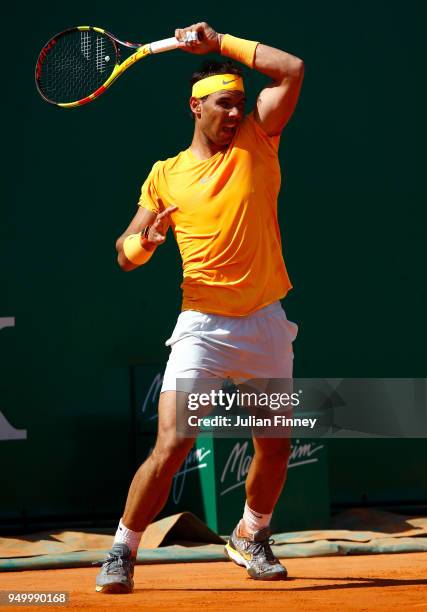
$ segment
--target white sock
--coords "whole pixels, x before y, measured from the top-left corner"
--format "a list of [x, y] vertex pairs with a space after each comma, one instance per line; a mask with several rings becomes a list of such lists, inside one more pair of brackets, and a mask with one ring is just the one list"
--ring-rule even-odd
[[242, 520], [245, 528], [249, 533], [253, 534], [258, 531], [264, 528], [269, 526], [271, 520], [272, 514], [264, 514], [255, 511], [250, 508], [246, 501], [244, 509], [243, 518]]
[[131, 551], [132, 556], [136, 556], [137, 552], [143, 532], [138, 532], [128, 529], [123, 523], [121, 518], [116, 532], [114, 540], [114, 544], [119, 543], [123, 543], [128, 545]]

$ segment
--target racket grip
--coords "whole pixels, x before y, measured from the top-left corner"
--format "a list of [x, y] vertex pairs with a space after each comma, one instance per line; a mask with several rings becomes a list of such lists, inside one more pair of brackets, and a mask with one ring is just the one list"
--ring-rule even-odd
[[179, 47], [179, 41], [174, 37], [169, 38], [150, 43], [149, 45], [150, 53], [153, 54], [167, 51], [175, 49]]

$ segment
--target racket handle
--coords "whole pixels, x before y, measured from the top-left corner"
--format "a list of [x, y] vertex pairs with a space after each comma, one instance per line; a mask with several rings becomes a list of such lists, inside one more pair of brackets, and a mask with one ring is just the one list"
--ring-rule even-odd
[[[153, 54], [171, 50], [178, 48], [180, 43], [175, 37], [165, 39], [151, 43], [149, 46], [150, 53]], [[185, 37], [185, 42], [193, 42], [198, 40], [198, 36], [197, 32], [193, 31], [187, 31]]]
[[179, 47], [179, 41], [174, 37], [169, 38], [150, 43], [149, 45], [150, 53], [153, 54], [167, 51], [175, 49]]

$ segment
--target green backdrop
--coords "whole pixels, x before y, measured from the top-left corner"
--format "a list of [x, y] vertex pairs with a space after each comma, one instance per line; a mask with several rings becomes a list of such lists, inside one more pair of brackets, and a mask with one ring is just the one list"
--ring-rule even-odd
[[[165, 362], [165, 342], [179, 310], [181, 269], [173, 240], [160, 248], [148, 266], [126, 275], [116, 266], [114, 243], [134, 213], [140, 186], [155, 160], [171, 156], [191, 142], [192, 124], [187, 112], [188, 79], [200, 59], [178, 51], [148, 59], [133, 68], [94, 104], [68, 113], [43, 103], [34, 88], [33, 71], [39, 49], [54, 33], [75, 24], [99, 25], [126, 39], [148, 41], [173, 35], [174, 29], [204, 19], [220, 31], [263, 41], [303, 57], [307, 69], [298, 109], [281, 140], [283, 184], [279, 205], [285, 256], [295, 288], [284, 302], [289, 317], [300, 325], [295, 365], [299, 377], [425, 377], [425, 179], [421, 178], [420, 102], [425, 70], [422, 49], [426, 13], [416, 1], [274, 3], [268, 7], [241, 1], [209, 3], [200, 9], [191, 3], [82, 2], [60, 3], [47, 0], [43, 4], [9, 5], [5, 16], [4, 47], [2, 112], [3, 174], [2, 184], [0, 318], [9, 322], [0, 332], [1, 377], [0, 384], [0, 458], [1, 466], [0, 515], [3, 524], [25, 524], [37, 519], [114, 517], [120, 510], [135, 462], [134, 418], [128, 366]], [[331, 500], [349, 500], [340, 488], [344, 471], [359, 473], [364, 442], [349, 441], [332, 454]], [[266, 78], [247, 71], [251, 104]], [[390, 456], [402, 454], [397, 440], [389, 442]], [[427, 500], [426, 481], [417, 499]], [[8, 425], [27, 434], [7, 433]], [[404, 483], [405, 467], [396, 476]]]

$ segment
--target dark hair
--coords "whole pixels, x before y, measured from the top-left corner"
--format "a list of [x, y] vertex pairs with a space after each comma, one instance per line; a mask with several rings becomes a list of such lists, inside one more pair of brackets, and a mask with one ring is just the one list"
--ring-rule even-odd
[[243, 72], [237, 65], [233, 64], [230, 60], [222, 61], [223, 62], [205, 60], [202, 64], [199, 70], [193, 74], [190, 80], [191, 87], [197, 82], [202, 79], [211, 76], [218, 74], [226, 74], [228, 73], [237, 75], [241, 77], [243, 76]]
[[[197, 82], [204, 78], [218, 74], [234, 74], [241, 77], [243, 76], [243, 72], [240, 67], [234, 64], [229, 60], [223, 61], [222, 62], [205, 60], [201, 65], [198, 71], [193, 73], [190, 82], [191, 87]], [[193, 112], [190, 113], [194, 121], [195, 116]], [[204, 101], [207, 97], [206, 95], [200, 100]]]

